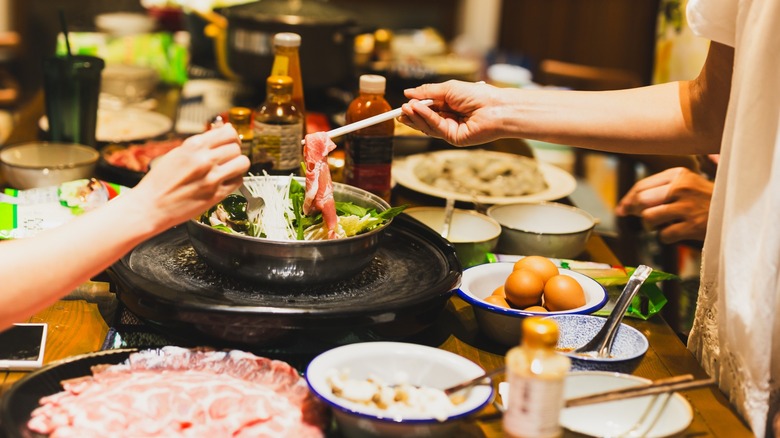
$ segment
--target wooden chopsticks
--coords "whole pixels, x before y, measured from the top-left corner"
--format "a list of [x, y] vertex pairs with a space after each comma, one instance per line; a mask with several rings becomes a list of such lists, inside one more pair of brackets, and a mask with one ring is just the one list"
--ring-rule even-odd
[[583, 396], [566, 400], [565, 405], [566, 408], [586, 405], [596, 403], [600, 403], [656, 394], [686, 390], [709, 386], [715, 384], [715, 380], [711, 378], [707, 379], [693, 380], [692, 374], [688, 374], [658, 380], [642, 385]]

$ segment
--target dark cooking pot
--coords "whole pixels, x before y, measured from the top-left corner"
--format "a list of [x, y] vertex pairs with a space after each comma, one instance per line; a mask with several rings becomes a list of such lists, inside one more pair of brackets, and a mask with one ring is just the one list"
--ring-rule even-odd
[[207, 27], [206, 33], [214, 39], [217, 64], [221, 72], [229, 78], [255, 84], [263, 84], [270, 73], [273, 61], [272, 35], [281, 32], [294, 32], [301, 36], [300, 57], [303, 83], [305, 89], [322, 89], [344, 83], [352, 74], [354, 43], [354, 36], [357, 31], [353, 17], [347, 13], [323, 0], [260, 0], [253, 2], [221, 9], [219, 13], [200, 14], [213, 25]]

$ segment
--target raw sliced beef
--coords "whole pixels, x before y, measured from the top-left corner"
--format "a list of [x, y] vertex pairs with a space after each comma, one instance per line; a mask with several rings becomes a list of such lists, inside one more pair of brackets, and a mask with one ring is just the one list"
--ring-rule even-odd
[[92, 367], [93, 374], [62, 382], [64, 391], [42, 398], [39, 407], [33, 412], [27, 426], [33, 431], [55, 437], [113, 436], [118, 437], [277, 437], [284, 436], [307, 437], [322, 437], [326, 419], [324, 407], [310, 394], [305, 382], [289, 364], [236, 350], [224, 352], [165, 347], [159, 350], [147, 350], [132, 354], [124, 364]]
[[333, 188], [330, 170], [327, 160], [328, 154], [337, 147], [325, 132], [319, 132], [305, 135], [304, 158], [306, 170], [305, 175], [306, 179], [305, 196], [303, 207], [304, 213], [308, 215], [315, 211], [320, 211], [323, 216], [323, 220], [328, 229], [328, 239], [337, 238], [336, 233], [338, 221], [333, 194]]

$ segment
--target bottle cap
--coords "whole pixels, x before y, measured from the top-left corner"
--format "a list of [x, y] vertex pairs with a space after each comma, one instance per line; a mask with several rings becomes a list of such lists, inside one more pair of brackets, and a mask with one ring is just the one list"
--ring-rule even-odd
[[292, 86], [293, 82], [292, 78], [288, 76], [284, 75], [272, 75], [267, 77], [267, 86], [277, 86], [281, 87], [288, 86]]
[[523, 320], [522, 327], [522, 340], [523, 344], [533, 348], [553, 348], [557, 345], [559, 334], [559, 328], [555, 321], [539, 317], [528, 317]]
[[250, 118], [251, 114], [251, 109], [244, 107], [232, 107], [229, 111], [228, 118], [231, 123], [244, 121]]
[[289, 32], [284, 32], [280, 33], [276, 33], [273, 38], [273, 45], [277, 46], [290, 47], [299, 47], [301, 43], [301, 39], [300, 35], [295, 33]]
[[374, 75], [368, 74], [366, 75], [361, 75], [359, 83], [360, 92], [374, 94], [382, 94], [385, 92], [386, 80], [384, 76], [378, 75]]

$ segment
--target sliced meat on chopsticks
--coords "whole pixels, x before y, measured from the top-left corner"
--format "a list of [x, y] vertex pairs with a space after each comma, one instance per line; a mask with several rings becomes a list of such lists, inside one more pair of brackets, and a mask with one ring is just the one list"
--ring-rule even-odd
[[333, 186], [327, 159], [328, 155], [336, 146], [325, 131], [306, 135], [304, 148], [305, 176], [306, 180], [305, 195], [303, 206], [304, 214], [308, 215], [315, 211], [321, 211], [324, 222], [328, 229], [328, 239], [337, 238], [338, 219], [333, 194]]

